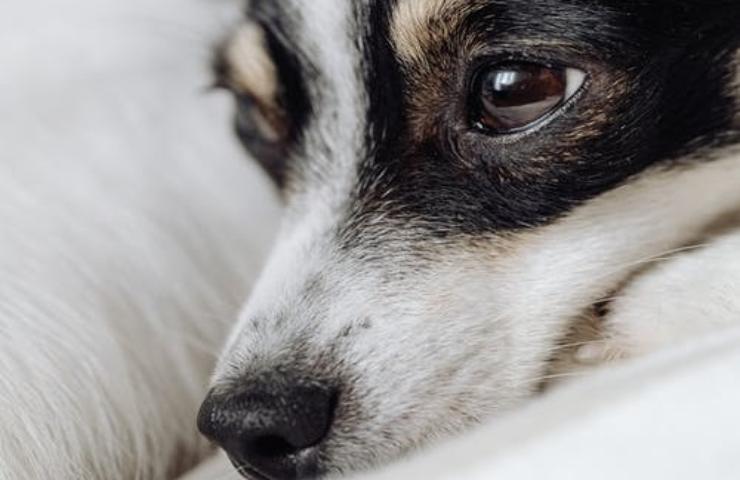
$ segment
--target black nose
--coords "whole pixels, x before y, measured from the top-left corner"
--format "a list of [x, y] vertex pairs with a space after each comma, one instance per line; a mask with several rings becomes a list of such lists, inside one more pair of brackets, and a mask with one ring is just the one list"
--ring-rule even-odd
[[329, 433], [337, 402], [336, 390], [322, 383], [303, 381], [289, 381], [283, 378], [268, 377], [260, 381], [238, 386], [232, 392], [212, 392], [202, 405], [198, 417], [198, 427], [203, 434], [220, 445], [241, 472], [265, 480], [292, 480], [314, 478], [318, 473], [318, 447]]

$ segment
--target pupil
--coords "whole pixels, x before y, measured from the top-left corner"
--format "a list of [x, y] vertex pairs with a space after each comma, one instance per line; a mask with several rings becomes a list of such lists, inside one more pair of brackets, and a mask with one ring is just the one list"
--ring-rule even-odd
[[564, 99], [566, 88], [565, 70], [535, 65], [522, 64], [494, 68], [484, 74], [479, 88], [481, 108], [479, 124], [494, 130], [503, 131], [520, 128], [532, 123], [548, 113]]
[[522, 70], [518, 71], [510, 70], [512, 71], [497, 71], [490, 79], [490, 83], [487, 84], [487, 95], [493, 102], [497, 102], [501, 105], [508, 104], [514, 105], [541, 100], [541, 92], [537, 89], [537, 85], [532, 82], [532, 76], [531, 72]]

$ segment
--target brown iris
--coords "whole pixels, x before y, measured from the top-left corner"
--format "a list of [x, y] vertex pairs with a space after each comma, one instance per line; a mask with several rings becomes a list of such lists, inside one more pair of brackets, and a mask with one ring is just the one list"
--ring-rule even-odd
[[567, 91], [567, 78], [566, 69], [529, 63], [512, 63], [494, 66], [482, 72], [476, 80], [471, 100], [473, 105], [473, 122], [479, 128], [497, 133], [506, 133], [518, 131], [538, 121], [559, 106], [565, 99]]

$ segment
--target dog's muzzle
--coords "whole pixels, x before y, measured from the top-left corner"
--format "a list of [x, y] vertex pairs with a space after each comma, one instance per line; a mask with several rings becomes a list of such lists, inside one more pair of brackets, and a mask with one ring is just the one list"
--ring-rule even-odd
[[261, 375], [258, 381], [246, 379], [225, 389], [216, 389], [209, 394], [201, 407], [198, 417], [198, 427], [204, 435], [218, 444], [225, 450], [239, 471], [248, 478], [252, 477], [262, 480], [293, 480], [313, 478], [318, 475], [319, 447], [330, 433], [338, 398], [338, 390], [323, 382], [292, 378], [277, 374]]

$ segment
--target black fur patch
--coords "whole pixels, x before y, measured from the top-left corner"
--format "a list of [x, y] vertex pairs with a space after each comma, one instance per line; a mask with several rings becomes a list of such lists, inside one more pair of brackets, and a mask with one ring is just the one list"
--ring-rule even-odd
[[[352, 198], [347, 199], [347, 217], [338, 233], [347, 247], [372, 240], [367, 229], [379, 216], [423, 237], [453, 238], [462, 235], [496, 234], [549, 223], [586, 201], [617, 186], [653, 165], [669, 165], [703, 147], [718, 147], [740, 140], [732, 127], [737, 105], [728, 88], [735, 74], [731, 63], [740, 44], [740, 3], [735, 1], [667, 0], [629, 2], [618, 0], [583, 1], [575, 0], [492, 0], [459, 21], [454, 33], [426, 53], [430, 69], [401, 66], [390, 42], [389, 24], [395, 1], [377, 0], [368, 7], [357, 3], [358, 18], [367, 18], [367, 25], [358, 27], [358, 42], [363, 41], [367, 92], [369, 99], [366, 138], [368, 155], [357, 162], [357, 180]], [[511, 136], [488, 135], [470, 126], [467, 111], [469, 83], [478, 69], [492, 63], [517, 60], [576, 67], [588, 72], [587, 86], [557, 116], [537, 131]], [[297, 15], [280, 15], [279, 1], [258, 3], [258, 15], [272, 24]], [[316, 80], [302, 72], [292, 71], [305, 82]], [[298, 123], [309, 129], [306, 113]], [[295, 162], [312, 162], [297, 155]], [[283, 36], [290, 37], [290, 29], [283, 29]], [[298, 112], [311, 110], [305, 104]]]
[[[585, 201], [616, 186], [650, 166], [680, 158], [701, 147], [737, 141], [737, 133], [727, 136], [736, 112], [728, 87], [733, 77], [731, 62], [738, 46], [739, 30], [730, 18], [739, 18], [740, 6], [725, 3], [723, 12], [707, 10], [705, 2], [536, 2], [494, 1], [461, 23], [461, 29], [447, 42], [428, 52], [432, 73], [407, 70], [400, 90], [394, 80], [367, 85], [370, 92], [385, 91], [386, 84], [412, 98], [429, 83], [434, 91], [423, 91], [424, 98], [406, 102], [412, 109], [427, 101], [435, 106], [422, 114], [428, 117], [429, 130], [418, 132], [402, 119], [417, 112], [399, 112], [398, 101], [382, 99], [372, 125], [387, 124], [375, 138], [379, 147], [361, 166], [359, 191], [353, 211], [368, 219], [379, 209], [436, 236], [475, 235], [537, 226], [551, 221]], [[582, 67], [591, 77], [584, 93], [557, 118], [539, 131], [518, 138], [490, 136], [472, 129], [464, 113], [467, 80], [478, 65], [513, 59]], [[477, 42], [486, 54], [468, 58], [460, 45], [467, 41]], [[371, 56], [378, 71], [398, 71], [388, 65], [387, 55]], [[353, 228], [361, 227], [363, 220], [353, 219]], [[410, 78], [432, 74], [435, 78]]]

